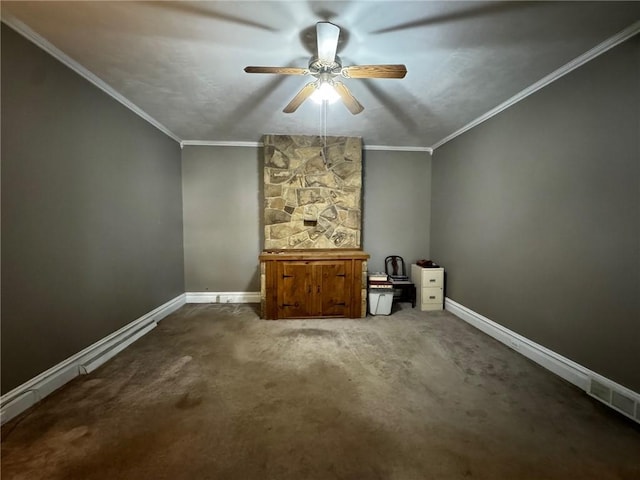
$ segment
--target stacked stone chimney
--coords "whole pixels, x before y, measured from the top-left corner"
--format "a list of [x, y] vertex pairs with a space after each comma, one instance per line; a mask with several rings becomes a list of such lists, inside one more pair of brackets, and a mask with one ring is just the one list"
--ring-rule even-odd
[[265, 135], [263, 139], [264, 147], [265, 249], [299, 249], [360, 248], [361, 236], [362, 145], [360, 137], [328, 137], [292, 135]]

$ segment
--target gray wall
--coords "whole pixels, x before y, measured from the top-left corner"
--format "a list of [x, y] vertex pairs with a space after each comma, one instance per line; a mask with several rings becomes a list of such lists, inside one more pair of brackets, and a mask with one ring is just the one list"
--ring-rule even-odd
[[185, 259], [184, 264], [186, 292], [260, 292], [260, 281], [258, 256], [262, 248], [263, 236], [262, 204], [263, 188], [263, 154], [261, 148], [238, 147], [185, 146], [182, 155], [184, 230]]
[[429, 257], [430, 248], [429, 241], [431, 184], [431, 156], [425, 152], [379, 151], [364, 150], [363, 158], [363, 250], [370, 254], [369, 271], [384, 271], [384, 260], [386, 256], [397, 254], [403, 257], [410, 272], [410, 265], [420, 259]]
[[4, 25], [2, 29], [2, 308], [2, 393], [6, 392], [184, 292], [183, 270], [180, 153], [178, 144]]
[[[260, 291], [258, 257], [263, 245], [262, 199], [263, 195], [263, 149], [242, 147], [185, 146], [183, 153], [183, 195], [184, 215], [185, 275], [186, 290], [190, 292]], [[427, 153], [363, 151], [363, 250], [371, 255], [370, 269], [383, 270], [384, 257], [391, 254], [402, 255], [408, 264], [429, 255], [429, 211], [431, 159]]]
[[447, 268], [447, 297], [577, 362], [636, 391], [640, 391], [640, 204], [640, 36], [636, 36], [435, 151], [433, 159], [433, 185], [431, 238], [432, 256]]

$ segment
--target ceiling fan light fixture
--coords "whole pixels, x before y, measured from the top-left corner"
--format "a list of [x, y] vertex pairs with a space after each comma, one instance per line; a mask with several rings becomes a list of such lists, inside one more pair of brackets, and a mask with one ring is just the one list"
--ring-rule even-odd
[[310, 98], [315, 102], [319, 104], [323, 103], [325, 101], [331, 104], [338, 100], [340, 97], [338, 93], [333, 86], [328, 82], [320, 82], [316, 87], [315, 91], [312, 93]]

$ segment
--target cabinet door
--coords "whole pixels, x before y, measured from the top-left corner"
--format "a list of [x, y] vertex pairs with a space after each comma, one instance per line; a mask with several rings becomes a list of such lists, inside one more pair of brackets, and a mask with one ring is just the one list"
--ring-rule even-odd
[[315, 265], [315, 280], [317, 284], [316, 292], [319, 309], [318, 315], [324, 316], [351, 317], [351, 301], [352, 281], [351, 262], [345, 261], [339, 261], [337, 262], [322, 262]]
[[314, 316], [313, 266], [303, 262], [280, 262], [278, 266], [278, 302], [279, 318], [297, 318]]

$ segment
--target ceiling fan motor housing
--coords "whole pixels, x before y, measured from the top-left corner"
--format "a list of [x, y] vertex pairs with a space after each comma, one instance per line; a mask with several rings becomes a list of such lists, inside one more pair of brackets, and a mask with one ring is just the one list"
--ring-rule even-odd
[[312, 57], [309, 62], [309, 72], [313, 75], [317, 77], [321, 74], [327, 74], [336, 75], [341, 73], [342, 67], [340, 58], [336, 55], [333, 62], [329, 62], [323, 61], [316, 56]]

